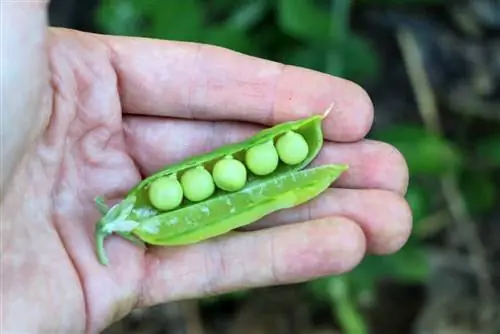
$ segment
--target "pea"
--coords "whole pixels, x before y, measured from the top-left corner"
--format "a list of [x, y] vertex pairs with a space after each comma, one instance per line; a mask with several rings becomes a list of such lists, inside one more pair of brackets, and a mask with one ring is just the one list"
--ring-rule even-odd
[[[154, 175], [146, 178], [133, 187], [122, 201], [109, 208], [105, 204], [103, 198], [96, 199], [97, 206], [102, 216], [95, 226], [95, 241], [97, 257], [102, 264], [107, 264], [107, 257], [104, 248], [104, 240], [111, 234], [115, 233], [137, 244], [149, 244], [166, 246], [191, 244], [223, 234], [254, 222], [276, 211], [294, 207], [314, 198], [323, 192], [347, 169], [347, 165], [336, 164], [304, 169], [319, 153], [323, 144], [322, 121], [329, 112], [325, 112], [323, 116], [318, 115], [303, 119], [280, 124], [265, 130], [244, 141], [224, 146], [210, 152], [195, 156], [165, 167]], [[182, 194], [188, 200], [185, 205], [176, 205]], [[249, 178], [250, 171], [256, 175], [269, 175], [265, 178]], [[286, 168], [278, 168], [280, 160], [284, 163]], [[216, 186], [229, 192], [216, 192]], [[210, 173], [204, 166], [214, 166]], [[163, 213], [159, 208], [173, 208]], [[298, 133], [308, 133], [307, 137], [303, 137]], [[173, 175], [180, 175], [178, 182]], [[235, 157], [244, 157], [241, 162]]]
[[252, 147], [247, 150], [245, 156], [245, 163], [249, 170], [256, 175], [262, 176], [267, 175], [275, 171], [277, 167], [279, 162], [279, 158], [276, 149], [272, 140], [266, 142]]
[[177, 179], [175, 175], [158, 178], [152, 182], [149, 188], [148, 193], [149, 199], [152, 205], [158, 209], [164, 211], [171, 210], [179, 206], [182, 201], [183, 197], [183, 190], [181, 185]]
[[300, 163], [305, 160], [309, 152], [309, 148], [308, 144], [303, 136], [296, 132], [292, 131], [288, 131], [277, 140], [276, 144], [276, 148], [281, 161], [289, 165], [295, 165]]
[[214, 166], [212, 173], [214, 181], [217, 187], [226, 191], [234, 192], [243, 188], [247, 180], [247, 171], [245, 165], [241, 162], [231, 156], [226, 156], [226, 157], [218, 161]]
[[193, 202], [198, 202], [203, 200], [207, 198], [213, 194], [215, 190], [214, 182], [210, 173], [202, 166], [197, 166], [199, 167], [192, 168], [183, 173], [181, 177], [181, 182], [184, 194], [187, 199]]
[[[187, 207], [144, 220], [136, 232], [141, 239], [152, 245], [162, 245], [175, 246], [195, 243], [227, 232], [254, 222], [273, 212], [302, 204], [317, 196], [330, 187], [331, 183], [346, 169], [344, 165], [324, 165], [318, 167], [280, 175], [279, 177], [266, 179], [263, 182], [241, 191], [229, 193], [216, 199], [211, 199], [209, 204], [199, 203], [192, 207]], [[154, 233], [150, 232], [149, 226], [154, 226], [159, 229]], [[170, 222], [179, 222], [174, 227]]]

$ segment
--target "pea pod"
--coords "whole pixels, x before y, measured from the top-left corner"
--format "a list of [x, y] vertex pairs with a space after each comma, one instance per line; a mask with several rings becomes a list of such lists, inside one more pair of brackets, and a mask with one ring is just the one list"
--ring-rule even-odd
[[[176, 164], [170, 165], [143, 180], [132, 189], [122, 201], [108, 210], [101, 199], [96, 200], [103, 216], [96, 225], [96, 249], [99, 260], [104, 264], [108, 262], [104, 249], [104, 239], [112, 233], [116, 233], [138, 244], [146, 243], [154, 245], [180, 245], [193, 243], [223, 234], [235, 229], [252, 223], [273, 212], [302, 204], [319, 195], [347, 169], [347, 165], [329, 165], [303, 170], [318, 154], [323, 144], [322, 121], [326, 114], [280, 124], [263, 130], [246, 140], [221, 147], [210, 152], [189, 158]], [[227, 191], [221, 188], [211, 189], [208, 197], [194, 203], [185, 197], [178, 206], [170, 210], [160, 210], [153, 205], [148, 195], [148, 189], [156, 180], [167, 177], [181, 178], [188, 171], [203, 170], [205, 176], [212, 172], [215, 164], [222, 159], [236, 159], [245, 163], [245, 154], [252, 148], [260, 146], [272, 149], [277, 141], [291, 133], [302, 136], [307, 144], [306, 157], [302, 156], [300, 160], [295, 159], [293, 164], [285, 163], [274, 164], [272, 172], [265, 175], [249, 172], [245, 177], [245, 185], [236, 191]]]

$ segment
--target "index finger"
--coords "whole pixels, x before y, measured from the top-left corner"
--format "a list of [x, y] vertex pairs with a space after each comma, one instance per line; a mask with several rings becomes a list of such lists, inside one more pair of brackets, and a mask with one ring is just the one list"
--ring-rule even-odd
[[364, 137], [371, 127], [373, 119], [373, 109], [371, 101], [365, 91], [353, 82], [308, 69], [287, 65], [246, 55], [215, 46], [184, 42], [178, 42], [140, 38], [108, 36], [102, 37], [111, 50], [113, 65], [117, 74], [124, 113], [210, 120], [232, 120], [253, 122], [268, 126], [287, 121], [323, 113], [332, 102], [335, 106], [325, 121], [324, 131], [327, 139], [337, 141], [356, 141]]

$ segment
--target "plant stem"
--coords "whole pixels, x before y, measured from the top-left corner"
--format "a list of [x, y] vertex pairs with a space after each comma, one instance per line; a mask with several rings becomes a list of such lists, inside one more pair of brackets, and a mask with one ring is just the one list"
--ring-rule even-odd
[[104, 231], [103, 231], [101, 222], [99, 222], [96, 227], [95, 232], [96, 251], [99, 261], [104, 265], [108, 265], [109, 262], [104, 248], [104, 242], [105, 238], [110, 234]]

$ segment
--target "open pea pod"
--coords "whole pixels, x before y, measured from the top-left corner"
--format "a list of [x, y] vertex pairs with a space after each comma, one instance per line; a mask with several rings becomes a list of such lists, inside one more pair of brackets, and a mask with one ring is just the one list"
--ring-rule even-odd
[[[197, 242], [226, 233], [230, 231], [252, 223], [276, 211], [296, 206], [306, 202], [322, 193], [347, 169], [347, 165], [329, 165], [303, 170], [319, 153], [323, 144], [322, 121], [325, 115], [318, 115], [304, 119], [283, 123], [261, 131], [249, 139], [234, 144], [226, 145], [208, 153], [189, 158], [176, 164], [170, 165], [143, 180], [132, 189], [121, 202], [108, 209], [100, 198], [96, 201], [103, 215], [96, 226], [96, 248], [99, 260], [104, 264], [108, 262], [104, 249], [104, 239], [112, 233], [117, 233], [126, 238], [137, 243], [145, 242], [154, 245], [182, 245]], [[218, 188], [207, 198], [198, 202], [193, 202], [184, 198], [176, 208], [166, 211], [159, 210], [151, 203], [148, 190], [152, 183], [161, 178], [168, 176], [180, 177], [188, 170], [202, 166], [208, 171], [212, 171], [216, 163], [228, 156], [241, 161], [245, 161], [245, 153], [251, 148], [269, 142], [276, 143], [281, 137], [290, 132], [298, 134], [307, 142], [307, 154], [298, 164], [279, 163], [272, 173], [264, 176], [249, 173], [245, 185], [237, 191], [229, 192]]]

